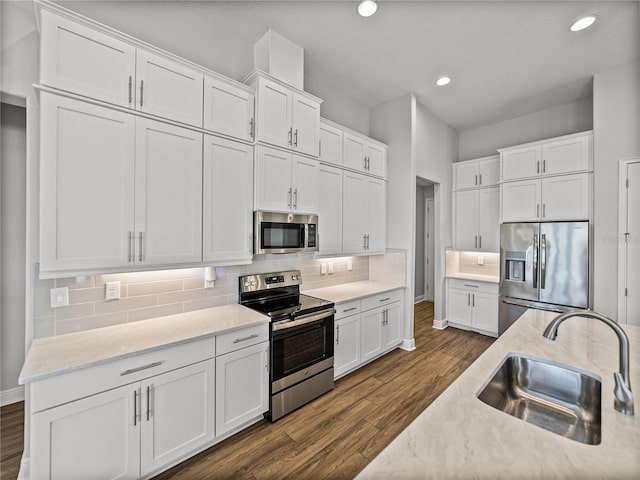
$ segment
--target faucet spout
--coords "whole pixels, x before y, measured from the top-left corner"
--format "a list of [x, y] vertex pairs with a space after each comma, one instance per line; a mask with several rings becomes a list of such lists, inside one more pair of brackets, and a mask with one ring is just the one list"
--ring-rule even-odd
[[597, 312], [586, 310], [577, 309], [568, 311], [557, 316], [552, 320], [543, 332], [543, 336], [548, 339], [554, 341], [557, 336], [557, 331], [560, 324], [569, 318], [578, 316], [600, 320], [614, 330], [619, 340], [619, 372], [614, 372], [614, 377], [616, 384], [614, 390], [614, 406], [615, 410], [626, 415], [634, 415], [633, 397], [631, 392], [629, 366], [629, 341], [627, 336], [623, 329], [615, 322], [609, 318]]

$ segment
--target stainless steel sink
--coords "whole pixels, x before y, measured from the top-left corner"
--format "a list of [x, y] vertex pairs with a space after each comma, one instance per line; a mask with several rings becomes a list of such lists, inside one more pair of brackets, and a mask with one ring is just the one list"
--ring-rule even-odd
[[551, 361], [519, 353], [510, 353], [477, 396], [484, 403], [513, 416], [557, 434], [585, 444], [598, 445], [601, 441], [601, 382], [598, 376], [585, 371]]

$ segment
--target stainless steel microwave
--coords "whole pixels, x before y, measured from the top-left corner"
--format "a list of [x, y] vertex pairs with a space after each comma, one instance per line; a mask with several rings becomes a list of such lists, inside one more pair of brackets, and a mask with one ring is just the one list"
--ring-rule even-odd
[[318, 250], [318, 216], [276, 212], [256, 211], [254, 215], [254, 254], [312, 252]]

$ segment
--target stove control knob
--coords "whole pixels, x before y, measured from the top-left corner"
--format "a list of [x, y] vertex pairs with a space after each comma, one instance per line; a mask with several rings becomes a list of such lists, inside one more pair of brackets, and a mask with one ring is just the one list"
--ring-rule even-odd
[[252, 287], [255, 287], [257, 284], [258, 283], [254, 280], [253, 279], [250, 283]]
[[300, 279], [298, 275], [292, 275], [291, 279], [294, 281], [296, 281]]

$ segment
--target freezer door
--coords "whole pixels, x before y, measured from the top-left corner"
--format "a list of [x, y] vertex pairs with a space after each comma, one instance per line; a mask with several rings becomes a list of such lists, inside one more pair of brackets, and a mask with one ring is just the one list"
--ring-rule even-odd
[[501, 225], [500, 235], [501, 247], [500, 295], [510, 297], [529, 300], [538, 300], [538, 282], [537, 266], [539, 262], [539, 223], [513, 223]]
[[540, 251], [539, 255], [540, 271], [540, 302], [562, 305], [580, 308], [588, 308], [589, 274], [589, 263], [588, 222], [561, 222], [557, 223], [540, 223]]

